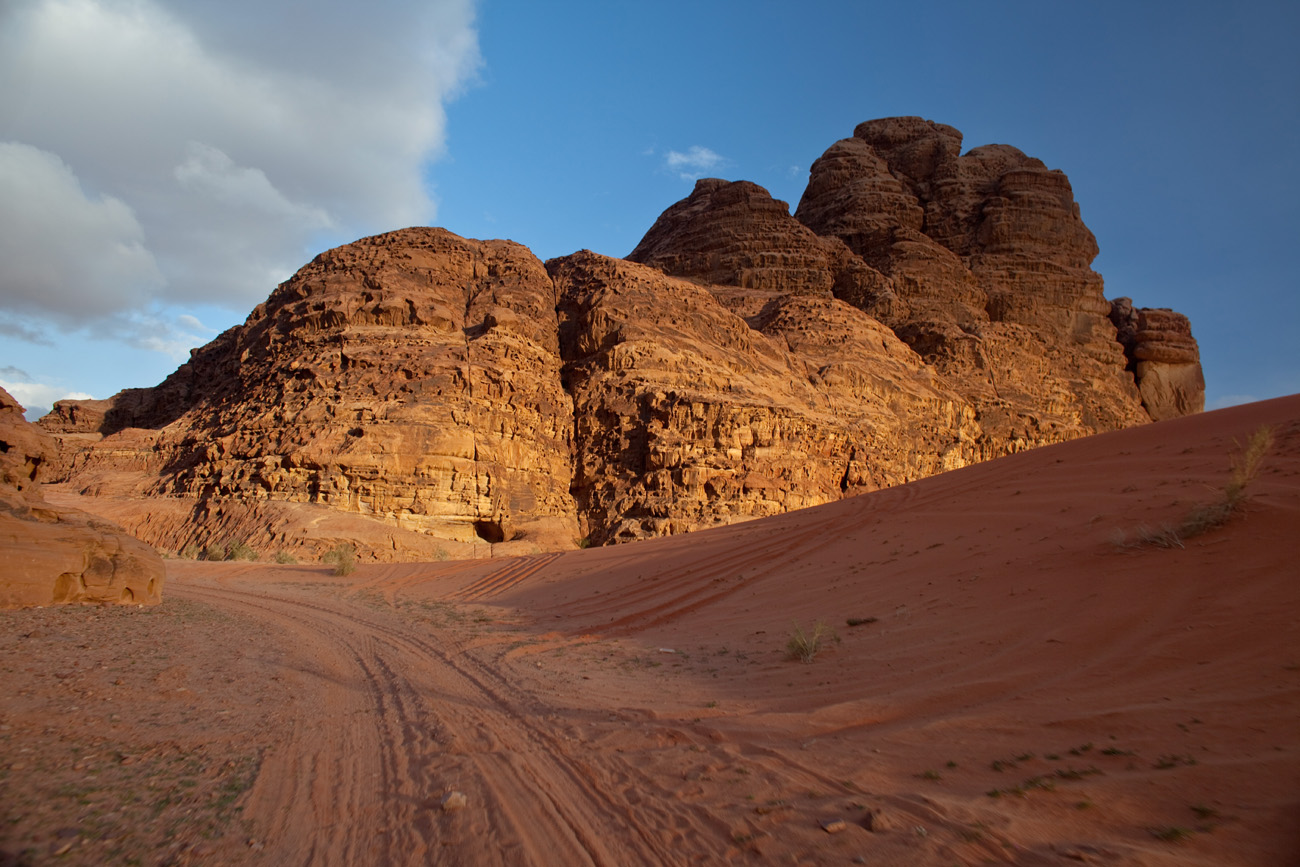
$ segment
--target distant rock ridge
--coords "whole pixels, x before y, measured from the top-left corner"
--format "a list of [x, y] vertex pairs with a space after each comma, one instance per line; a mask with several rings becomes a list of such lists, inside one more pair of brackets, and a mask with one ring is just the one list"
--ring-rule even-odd
[[0, 551], [4, 556], [4, 567], [0, 575], [0, 608], [8, 608], [84, 602], [135, 604], [155, 604], [161, 600], [164, 572], [161, 557], [140, 540], [130, 537], [120, 528], [84, 512], [58, 507], [46, 501], [40, 488], [58, 448], [49, 435], [24, 419], [22, 407], [4, 390], [0, 388]]
[[324, 252], [154, 389], [130, 389], [107, 401], [60, 402], [41, 423], [62, 438], [61, 485], [161, 547], [200, 545], [233, 535], [261, 550], [319, 550], [346, 539], [377, 559], [517, 553], [658, 536], [789, 511], [1052, 442], [1200, 410], [1199, 357], [1184, 316], [1108, 303], [1090, 263], [1098, 251], [1063, 175], [1007, 145], [960, 152], [960, 132], [917, 117], [865, 122], [815, 162], [796, 214], [754, 183], [705, 179], [661, 216], [625, 261], [585, 251], [543, 263], [518, 243], [467, 240], [442, 229], [406, 228]]

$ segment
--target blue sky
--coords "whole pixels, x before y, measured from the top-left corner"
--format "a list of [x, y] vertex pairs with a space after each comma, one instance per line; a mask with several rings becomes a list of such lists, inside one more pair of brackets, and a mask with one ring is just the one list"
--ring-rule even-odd
[[70, 393], [99, 396], [160, 381], [195, 346], [242, 319], [280, 281], [322, 249], [379, 231], [427, 222], [475, 238], [504, 237], [524, 243], [543, 259], [584, 249], [625, 256], [664, 209], [690, 192], [697, 175], [752, 180], [795, 206], [815, 158], [864, 119], [914, 113], [962, 130], [966, 147], [1008, 142], [1066, 172], [1102, 252], [1095, 264], [1109, 295], [1186, 312], [1202, 348], [1210, 406], [1300, 392], [1299, 287], [1292, 261], [1300, 227], [1300, 8], [1291, 3], [1088, 3], [660, 2], [655, 4], [482, 2], [274, 3], [233, 0], [204, 12], [162, 0], [13, 0], [0, 14], [0, 234], [0, 325], [0, 383], [33, 407]]

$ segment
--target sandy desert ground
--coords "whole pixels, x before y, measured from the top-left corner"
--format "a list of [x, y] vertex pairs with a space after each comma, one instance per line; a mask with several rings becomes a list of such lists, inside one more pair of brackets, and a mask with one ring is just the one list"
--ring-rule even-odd
[[[501, 560], [365, 566], [342, 578], [321, 566], [171, 561], [165, 603], [157, 608], [41, 608], [0, 614], [0, 864], [524, 865], [779, 864], [971, 865], [990, 864], [1297, 865], [1300, 856], [1300, 400], [1294, 396], [1050, 447], [783, 517], [635, 545]], [[1130, 545], [1139, 527], [1173, 523], [1223, 490], [1235, 444], [1268, 423], [1277, 438], [1244, 510], [1224, 526], [1172, 548]], [[796, 626], [809, 634], [820, 621], [832, 631], [811, 663], [790, 660], [786, 647]]]

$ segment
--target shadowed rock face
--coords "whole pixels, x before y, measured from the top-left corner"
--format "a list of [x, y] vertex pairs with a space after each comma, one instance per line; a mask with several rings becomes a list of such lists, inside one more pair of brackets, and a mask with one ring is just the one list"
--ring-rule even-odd
[[104, 602], [128, 604], [155, 604], [161, 600], [164, 571], [160, 556], [141, 541], [126, 535], [120, 528], [80, 511], [57, 508], [43, 500], [40, 482], [57, 447], [43, 431], [25, 421], [22, 408], [4, 389], [0, 389], [0, 548], [6, 560], [0, 574], [0, 608], [79, 602]]
[[800, 508], [1038, 445], [1195, 410], [1199, 364], [1187, 324], [1140, 310], [1124, 344], [1091, 262], [1097, 251], [1064, 175], [1008, 146], [987, 146], [962, 155], [958, 131], [916, 117], [865, 123], [817, 160], [796, 215], [756, 184], [707, 179], [660, 217], [626, 262], [584, 251], [543, 264], [517, 243], [466, 240], [440, 229], [408, 229], [362, 240], [324, 253], [281, 286], [239, 326], [220, 336], [156, 388], [127, 390], [109, 401], [60, 403], [42, 423], [61, 435], [63, 488], [93, 495], [134, 531], [172, 549], [234, 535], [259, 549], [316, 548], [349, 538], [376, 559], [516, 552], [675, 533]]

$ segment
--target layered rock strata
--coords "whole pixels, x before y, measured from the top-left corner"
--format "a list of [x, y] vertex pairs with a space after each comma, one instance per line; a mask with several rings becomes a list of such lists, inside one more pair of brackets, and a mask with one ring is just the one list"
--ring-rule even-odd
[[1191, 333], [1190, 322], [1185, 315], [1163, 308], [1134, 308], [1130, 298], [1122, 297], [1112, 301], [1110, 316], [1138, 387], [1144, 408], [1154, 420], [1164, 420], [1203, 411], [1205, 383], [1200, 363], [1199, 348]]
[[1197, 410], [1199, 359], [1185, 319], [1166, 311], [1111, 307], [1090, 264], [1098, 251], [1064, 175], [1006, 145], [961, 152], [960, 132], [916, 117], [865, 123], [817, 160], [796, 214], [755, 184], [707, 179], [660, 217], [627, 261], [582, 252], [544, 264], [511, 241], [471, 241], [438, 229], [410, 229], [369, 238], [324, 253], [155, 389], [131, 389], [108, 401], [62, 403], [42, 422], [63, 439], [62, 490], [113, 503], [112, 514], [145, 537], [177, 550], [235, 534], [263, 550], [320, 548], [347, 538], [375, 558], [467, 556], [643, 538], [783, 512], [1027, 448]]
[[[158, 388], [123, 392], [104, 413], [104, 439], [74, 457], [71, 478], [104, 480], [125, 468], [143, 472], [133, 491], [109, 485], [117, 495], [177, 497], [200, 502], [312, 504], [372, 517], [394, 527], [460, 543], [496, 543], [528, 537], [545, 547], [571, 543], [578, 535], [569, 489], [573, 410], [562, 386], [553, 287], [541, 263], [522, 246], [504, 241], [472, 242], [438, 229], [414, 229], [361, 241], [323, 253], [277, 289], [246, 321], [201, 349]], [[265, 548], [294, 542], [272, 536], [256, 540]], [[61, 403], [53, 415], [70, 413]]]
[[[1146, 412], [1111, 319], [1100, 276], [1089, 268], [1098, 248], [1082, 219], [1066, 176], [1012, 147], [994, 144], [961, 154], [961, 133], [950, 127], [917, 118], [894, 118], [860, 124], [853, 137], [836, 143], [813, 165], [808, 186], [795, 214], [752, 183], [700, 180], [691, 196], [666, 210], [629, 258], [677, 275], [707, 283], [836, 296], [872, 316], [909, 345], [974, 409], [995, 454], [1165, 417]], [[1169, 390], [1167, 370], [1152, 374], [1151, 388]], [[1191, 369], [1179, 371], [1182, 389], [1194, 389]], [[735, 305], [744, 293], [723, 290], [717, 294]]]
[[978, 427], [967, 404], [945, 388], [892, 333], [850, 306], [829, 297], [774, 293], [754, 326], [725, 307], [707, 288], [631, 263], [585, 252], [547, 263], [557, 289], [565, 374], [575, 405], [575, 494], [593, 541], [626, 540], [678, 532], [820, 504], [852, 492], [896, 484], [979, 459]]
[[0, 575], [0, 608], [83, 602], [155, 604], [161, 600], [164, 578], [163, 562], [154, 550], [108, 522], [81, 511], [60, 508], [44, 500], [40, 484], [56, 448], [46, 433], [25, 421], [22, 407], [5, 391], [0, 388], [0, 551], [4, 556], [4, 568]]

